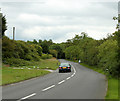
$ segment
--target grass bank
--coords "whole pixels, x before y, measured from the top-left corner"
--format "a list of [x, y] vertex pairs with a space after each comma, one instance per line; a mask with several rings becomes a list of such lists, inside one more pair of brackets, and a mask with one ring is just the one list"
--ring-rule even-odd
[[50, 72], [43, 69], [50, 69], [54, 70], [58, 68], [59, 61], [57, 59], [53, 58], [52, 59], [48, 59], [42, 60], [35, 62], [33, 62], [32, 66], [29, 66], [25, 65], [27, 66], [16, 67], [14, 66], [10, 67], [9, 65], [5, 65], [5, 63], [2, 67], [2, 85], [4, 85], [18, 82], [32, 78], [45, 75], [46, 74], [50, 73]]
[[[119, 82], [117, 78], [111, 77], [106, 74], [101, 68], [97, 68], [96, 66], [90, 66], [84, 63], [80, 63], [80, 65], [84, 66], [91, 69], [95, 71], [103, 74], [106, 75], [108, 82], [107, 95], [106, 93], [105, 99], [118, 99], [119, 95], [118, 94], [118, 82]], [[78, 61], [76, 60], [72, 62], [77, 62], [78, 64]], [[67, 61], [71, 61], [73, 60], [69, 60]]]

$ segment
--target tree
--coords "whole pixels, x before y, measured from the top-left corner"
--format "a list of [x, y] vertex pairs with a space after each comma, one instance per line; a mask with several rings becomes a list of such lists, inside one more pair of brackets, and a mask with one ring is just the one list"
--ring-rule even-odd
[[50, 48], [49, 53], [53, 55], [53, 57], [54, 57], [58, 58], [57, 57], [58, 52], [56, 50], [52, 49], [51, 50]]
[[63, 55], [65, 55], [62, 49], [59, 44], [54, 44], [50, 46], [50, 49], [55, 50], [56, 50], [58, 54], [57, 53], [57, 58], [64, 58], [65, 56]]
[[47, 41], [43, 41], [41, 45], [42, 49], [42, 52], [46, 54], [49, 53], [49, 47], [47, 43], [45, 42]]
[[118, 54], [117, 49], [118, 51], [118, 45], [116, 40], [110, 39], [104, 42], [104, 43], [99, 46], [98, 47], [99, 52], [98, 56], [99, 62], [99, 67], [102, 67], [103, 69], [107, 69], [106, 68], [110, 70], [108, 71], [110, 71], [112, 75], [116, 75], [119, 74], [118, 67], [119, 69], [118, 64], [117, 58]]
[[39, 44], [43, 43], [42, 42], [41, 38], [40, 40], [39, 38]]
[[5, 16], [2, 16], [2, 36], [5, 36], [5, 32], [7, 29], [7, 25], [5, 24], [7, 24]]
[[34, 44], [38, 44], [38, 43], [35, 38], [33, 41]]

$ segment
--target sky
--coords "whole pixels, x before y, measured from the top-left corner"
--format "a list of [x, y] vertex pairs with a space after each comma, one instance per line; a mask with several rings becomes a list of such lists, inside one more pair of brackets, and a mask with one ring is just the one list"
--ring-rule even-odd
[[44, 40], [44, 39], [48, 40], [51, 39], [56, 43], [66, 42], [67, 39], [69, 39], [73, 38], [76, 34], [80, 35], [82, 31], [83, 32], [87, 32], [88, 36], [98, 40], [104, 38], [106, 38], [108, 34], [114, 33], [116, 30], [116, 26], [117, 22], [112, 19], [114, 16], [118, 16], [118, 2], [119, 0], [83, 0], [34, 0], [1, 0], [0, 2], [0, 6], [2, 13], [6, 16], [8, 29], [5, 34], [7, 36], [12, 39], [13, 35], [12, 34], [12, 28], [14, 27], [16, 28], [15, 33], [15, 40], [21, 40], [25, 41], [29, 40], [31, 41], [34, 39], [38, 40], [40, 39]]

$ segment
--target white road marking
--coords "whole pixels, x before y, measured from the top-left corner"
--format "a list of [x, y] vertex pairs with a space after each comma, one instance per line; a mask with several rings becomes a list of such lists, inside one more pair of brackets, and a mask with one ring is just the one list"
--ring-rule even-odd
[[60, 84], [66, 81], [64, 80], [61, 81], [57, 84]]
[[51, 86], [46, 88], [41, 91], [45, 91], [54, 87], [56, 86], [54, 85]]
[[32, 94], [27, 96], [23, 98], [22, 98], [19, 100], [18, 101], [24, 100], [31, 97], [36, 95], [36, 93], [34, 93]]
[[76, 71], [73, 65], [72, 64], [74, 71], [75, 74], [76, 72]]
[[71, 75], [72, 78], [74, 75]]
[[[66, 78], [66, 80], [63, 80], [58, 83], [59, 84], [61, 84], [67, 80], [68, 80], [76, 74], [76, 71], [73, 65], [72, 64], [74, 71], [74, 72], [71, 76]], [[22, 98], [20, 100], [16, 100], [19, 101], [24, 100], [28, 98], [36, 95], [36, 93], [34, 93], [32, 94]], [[41, 91], [45, 91], [54, 87], [56, 86], [54, 85], [51, 86], [46, 88]]]
[[65, 78], [68, 80], [72, 77], [67, 77], [69, 78]]

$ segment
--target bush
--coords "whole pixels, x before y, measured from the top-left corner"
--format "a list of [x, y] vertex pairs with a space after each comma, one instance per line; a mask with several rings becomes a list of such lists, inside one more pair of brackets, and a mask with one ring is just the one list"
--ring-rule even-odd
[[32, 56], [30, 54], [26, 54], [28, 55], [25, 55], [24, 59], [29, 61], [32, 60]]
[[33, 54], [32, 56], [32, 60], [37, 61], [41, 60], [40, 59], [40, 56], [39, 55]]
[[29, 61], [33, 60], [35, 61], [39, 61], [40, 59], [41, 54], [42, 56], [42, 50], [41, 46], [34, 44], [30, 44], [26, 42], [22, 41], [14, 41], [9, 39], [8, 37], [4, 36], [2, 40], [2, 49], [3, 53], [2, 55], [3, 61], [6, 61], [6, 59], [10, 58], [9, 62], [10, 60], [11, 62], [9, 63], [12, 63], [12, 60], [11, 60], [12, 58], [14, 63], [15, 62], [15, 64], [19, 64], [17, 63], [16, 62], [13, 58], [19, 59], [23, 59]]
[[41, 58], [44, 59], [49, 59], [53, 57], [51, 54], [42, 54]]
[[4, 64], [9, 64], [11, 66], [17, 66], [15, 67], [22, 66], [30, 65], [32, 64], [28, 61], [21, 59], [13, 58], [9, 58], [3, 61]]
[[5, 35], [2, 39], [2, 58], [12, 58], [14, 53], [15, 46], [16, 46], [14, 42], [7, 37]]
[[99, 59], [99, 65], [98, 63], [99, 67], [103, 67], [103, 69], [107, 69], [105, 68], [109, 69], [110, 74], [112, 74], [114, 76], [119, 74], [119, 71], [117, 70], [119, 70], [117, 58], [116, 58], [118, 54], [117, 49], [118, 49], [118, 45], [116, 40], [115, 40], [109, 39], [111, 40], [108, 40], [103, 43], [98, 47], [99, 51], [98, 57]]

